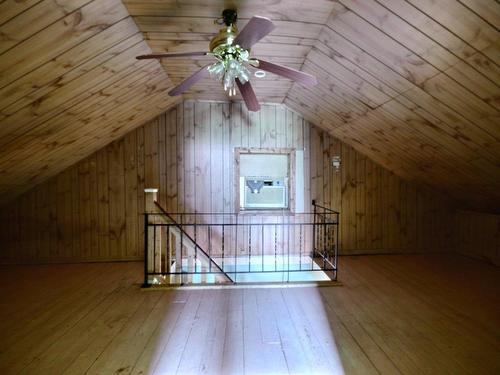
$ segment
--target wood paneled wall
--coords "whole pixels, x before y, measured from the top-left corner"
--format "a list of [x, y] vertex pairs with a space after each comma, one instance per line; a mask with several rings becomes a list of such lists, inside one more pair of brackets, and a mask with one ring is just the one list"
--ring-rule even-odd
[[500, 215], [489, 214], [467, 211], [458, 210], [455, 214], [454, 229], [455, 227], [455, 247], [457, 252], [466, 256], [478, 258], [500, 266]]
[[[264, 79], [253, 79], [252, 84], [259, 99], [265, 102], [284, 103], [317, 125], [402, 178], [431, 186], [459, 200], [461, 207], [485, 212], [500, 213], [500, 45], [500, 6], [498, 0], [275, 0], [231, 1], [238, 6], [238, 26], [241, 31], [249, 18], [256, 14], [271, 18], [276, 28], [252, 47], [251, 55], [313, 74], [318, 78], [318, 85], [308, 88], [270, 73]], [[158, 53], [206, 50], [209, 40], [220, 28], [212, 22], [220, 15], [222, 1], [123, 0], [152, 50]], [[175, 85], [211, 61], [209, 56], [181, 59], [162, 59], [162, 65]], [[199, 82], [184, 94], [183, 98], [228, 100], [218, 82], [207, 79]]]
[[[441, 194], [405, 181], [375, 163], [346, 144], [312, 126], [311, 131], [311, 197], [341, 212], [341, 253], [347, 254], [386, 253], [442, 251], [452, 251], [452, 210], [451, 202]], [[337, 172], [332, 165], [332, 156], [341, 156], [341, 167]]]
[[[37, 186], [1, 210], [0, 242], [2, 246], [0, 254], [2, 262], [43, 262], [129, 260], [142, 258], [143, 245], [143, 213], [145, 187], [160, 187], [160, 203], [169, 211], [186, 212], [202, 211], [229, 212], [234, 211], [233, 172], [233, 147], [282, 147], [305, 148], [305, 202], [312, 198], [341, 211], [341, 244], [343, 254], [431, 251], [450, 249], [450, 230], [446, 227], [452, 212], [442, 196], [407, 183], [372, 162], [346, 145], [315, 128], [294, 112], [281, 105], [264, 105], [259, 113], [248, 112], [240, 103], [223, 103], [186, 101], [147, 124], [131, 132], [51, 179]], [[340, 155], [343, 163], [338, 173], [330, 166], [333, 155]]]

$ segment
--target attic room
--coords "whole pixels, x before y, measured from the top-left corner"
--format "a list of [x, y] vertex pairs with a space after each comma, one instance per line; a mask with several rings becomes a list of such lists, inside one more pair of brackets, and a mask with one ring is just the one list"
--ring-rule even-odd
[[0, 374], [500, 374], [500, 4], [495, 0], [57, 0], [0, 0]]

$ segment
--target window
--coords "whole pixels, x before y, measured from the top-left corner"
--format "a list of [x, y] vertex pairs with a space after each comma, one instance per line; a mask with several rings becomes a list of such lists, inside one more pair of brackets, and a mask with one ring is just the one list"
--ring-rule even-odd
[[[275, 210], [293, 212], [297, 200], [295, 194], [297, 185], [296, 164], [300, 165], [302, 175], [303, 164], [302, 160], [298, 162], [297, 155], [298, 151], [291, 149], [256, 149], [236, 148], [235, 152], [236, 178], [235, 184], [237, 203], [240, 212], [271, 211]], [[302, 185], [301, 196], [303, 202], [303, 177], [301, 177]]]

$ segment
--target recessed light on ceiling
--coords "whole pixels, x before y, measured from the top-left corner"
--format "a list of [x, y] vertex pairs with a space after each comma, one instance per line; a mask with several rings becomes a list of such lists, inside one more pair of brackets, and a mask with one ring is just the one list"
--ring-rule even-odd
[[256, 72], [255, 70], [254, 76], [258, 78], [262, 78], [266, 76], [266, 72], [262, 70], [257, 70]]

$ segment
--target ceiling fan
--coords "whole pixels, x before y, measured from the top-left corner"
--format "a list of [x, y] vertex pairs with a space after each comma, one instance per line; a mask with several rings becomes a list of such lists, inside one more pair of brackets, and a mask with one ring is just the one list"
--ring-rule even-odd
[[250, 82], [251, 73], [248, 68], [252, 67], [282, 76], [307, 86], [317, 85], [316, 77], [298, 70], [259, 59], [250, 57], [250, 48], [273, 30], [275, 26], [270, 19], [254, 15], [240, 33], [236, 27], [237, 13], [234, 9], [225, 9], [222, 13], [220, 24], [224, 23], [225, 27], [210, 41], [209, 48], [210, 52], [196, 52], [174, 53], [154, 54], [137, 56], [136, 59], [153, 59], [198, 56], [211, 56], [218, 61], [206, 65], [183, 81], [169, 92], [170, 96], [180, 95], [201, 79], [209, 75], [222, 83], [225, 91], [231, 96], [236, 94], [236, 87], [238, 88], [248, 109], [252, 111], [260, 111], [260, 106]]

